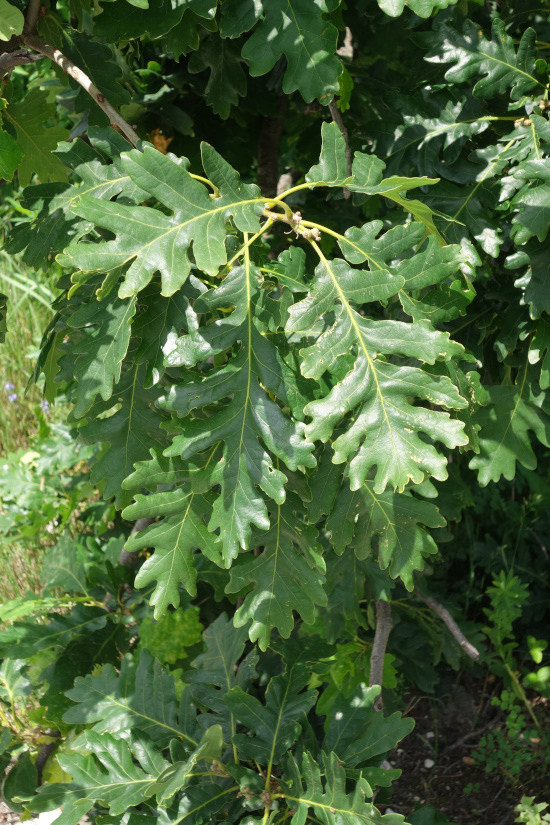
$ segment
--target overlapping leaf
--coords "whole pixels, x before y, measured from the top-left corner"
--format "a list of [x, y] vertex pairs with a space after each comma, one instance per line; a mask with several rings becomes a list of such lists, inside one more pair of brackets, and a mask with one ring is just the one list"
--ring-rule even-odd
[[546, 238], [550, 224], [550, 160], [545, 158], [540, 160], [531, 160], [521, 164], [514, 172], [513, 177], [517, 186], [521, 187], [512, 200], [511, 205], [517, 213], [512, 220], [512, 233], [517, 244], [523, 244], [534, 235], [542, 243]]
[[[13, 136], [0, 129], [0, 175], [7, 180], [11, 180], [23, 156], [23, 149], [19, 145]], [[6, 100], [0, 97], [0, 112], [7, 106]]]
[[228, 119], [232, 106], [238, 106], [239, 98], [246, 94], [246, 76], [242, 68], [242, 59], [238, 50], [231, 43], [214, 34], [202, 42], [200, 50], [194, 52], [189, 62], [189, 71], [194, 74], [209, 69], [210, 73], [205, 92], [207, 102], [212, 107], [214, 112], [224, 119]]
[[413, 97], [396, 92], [385, 97], [384, 118], [377, 132], [376, 151], [383, 158], [389, 171], [419, 173], [433, 177], [446, 174], [446, 165], [455, 163], [468, 140], [486, 131], [490, 126], [489, 120], [484, 116], [485, 108], [480, 101], [467, 94], [451, 97], [429, 89]]
[[285, 673], [272, 679], [267, 689], [265, 706], [256, 698], [246, 693], [239, 687], [235, 687], [225, 695], [224, 701], [234, 715], [255, 736], [250, 736], [239, 733], [232, 738], [239, 751], [246, 758], [267, 766], [270, 771], [273, 764], [278, 764], [299, 734], [301, 729], [297, 723], [301, 715], [308, 712], [316, 701], [317, 694], [315, 690], [304, 691], [310, 677], [305, 665], [300, 662], [290, 665]]
[[337, 124], [324, 122], [322, 126], [322, 144], [319, 163], [310, 168], [305, 179], [315, 185], [334, 187], [346, 186], [350, 191], [370, 195], [382, 195], [398, 203], [414, 215], [417, 209], [421, 215], [429, 216], [429, 210], [418, 201], [407, 201], [406, 196], [407, 191], [423, 186], [430, 186], [437, 183], [437, 179], [413, 177], [405, 177], [396, 175], [383, 179], [383, 173], [386, 165], [384, 161], [373, 155], [356, 152], [352, 165], [351, 177], [348, 170], [345, 139]]
[[30, 186], [25, 189], [22, 198], [22, 204], [26, 209], [35, 210], [38, 214], [27, 223], [22, 223], [15, 227], [5, 247], [10, 254], [23, 251], [23, 260], [30, 265], [38, 268], [49, 262], [69, 244], [75, 242], [91, 228], [90, 222], [76, 216], [70, 209], [81, 196], [87, 194], [99, 200], [108, 200], [121, 194], [128, 202], [141, 202], [148, 195], [138, 188], [120, 166], [120, 152], [128, 148], [126, 141], [114, 131], [98, 129], [91, 126], [87, 134], [92, 146], [80, 139], [60, 143], [54, 153], [54, 157], [61, 159], [64, 165], [73, 170], [75, 181], [72, 185], [53, 183]]
[[23, 154], [18, 166], [18, 178], [21, 185], [26, 186], [35, 173], [42, 183], [49, 181], [64, 181], [67, 177], [68, 170], [53, 152], [59, 143], [68, 137], [68, 130], [58, 125], [45, 127], [44, 123], [55, 116], [55, 104], [49, 103], [47, 93], [35, 86], [20, 103], [10, 104], [2, 115], [17, 133], [17, 143]]
[[143, 731], [161, 748], [166, 747], [173, 738], [180, 739], [192, 748], [197, 745], [197, 730], [194, 721], [194, 712], [189, 707], [189, 697], [186, 693], [178, 708], [174, 679], [147, 650], [141, 650], [138, 665], [130, 653], [123, 657], [119, 673], [110, 665], [106, 665], [99, 674], [76, 678], [74, 687], [65, 695], [77, 704], [66, 712], [64, 719], [69, 723], [91, 725], [91, 730], [98, 734], [115, 733], [136, 729]]
[[138, 38], [146, 34], [153, 38], [159, 38], [179, 23], [184, 12], [188, 9], [202, 17], [212, 17], [216, 7], [216, 0], [186, 0], [182, 2], [172, 3], [168, 0], [150, 0], [146, 4], [142, 4], [137, 8], [135, 3], [131, 3], [126, 0], [118, 0], [118, 2], [106, 4], [102, 12], [94, 22], [94, 33], [99, 37], [105, 37], [108, 42]]
[[220, 33], [223, 38], [227, 37], [234, 38], [239, 36], [244, 32], [252, 29], [254, 25], [262, 14], [262, 0], [226, 0], [221, 7]]
[[[204, 17], [205, 13], [210, 14], [215, 12], [215, 5], [209, 0], [195, 0], [192, 4], [197, 8], [204, 7], [199, 14], [187, 7], [184, 12], [180, 22], [167, 32], [162, 42], [164, 51], [172, 53], [175, 60], [179, 60], [181, 56], [199, 49], [201, 35], [205, 33], [203, 30], [216, 31], [216, 20]], [[174, 107], [175, 111], [180, 112], [182, 111]]]
[[523, 273], [515, 282], [515, 286], [522, 290], [522, 304], [529, 304], [530, 314], [533, 319], [539, 318], [545, 312], [550, 314], [550, 238], [543, 243], [539, 243], [536, 239], [532, 239], [507, 258], [505, 265], [507, 269], [515, 270], [526, 267]]
[[323, 587], [324, 577], [324, 566], [317, 541], [317, 531], [308, 524], [302, 514], [303, 505], [296, 495], [289, 493], [284, 504], [277, 507], [268, 533], [254, 532], [250, 543], [263, 547], [262, 552], [253, 558], [237, 562], [232, 566], [230, 583], [225, 590], [229, 593], [237, 593], [255, 583], [254, 589], [245, 596], [243, 603], [237, 610], [234, 618], [235, 626], [246, 624], [252, 619], [249, 634], [251, 641], [258, 641], [260, 648], [265, 650], [269, 644], [272, 628], [277, 628], [282, 636], [288, 638], [294, 626], [293, 610], [297, 612], [304, 622], [312, 624], [315, 617], [315, 605], [325, 605], [326, 597]]
[[327, 730], [323, 745], [324, 750], [336, 753], [346, 767], [353, 767], [393, 749], [399, 741], [409, 734], [414, 726], [414, 721], [410, 718], [405, 718], [398, 712], [392, 714], [388, 717], [374, 710], [374, 702], [380, 691], [380, 686], [368, 687], [362, 683], [349, 699], [343, 695], [336, 697], [331, 707]]
[[130, 821], [127, 825], [153, 825], [157, 822], [161, 825], [178, 825], [183, 821], [189, 824], [203, 822], [231, 804], [235, 795], [240, 789], [233, 779], [223, 779], [213, 776], [203, 778], [200, 785], [188, 786], [177, 802], [167, 808], [159, 808], [158, 815], [153, 822]]
[[176, 761], [159, 775], [151, 790], [155, 794], [159, 804], [163, 805], [172, 800], [175, 794], [187, 786], [194, 775], [193, 770], [201, 759], [209, 760], [211, 765], [212, 759], [220, 759], [223, 745], [222, 730], [221, 725], [213, 725], [206, 730], [197, 746], [186, 759]]
[[221, 614], [204, 632], [203, 639], [207, 650], [193, 662], [193, 670], [186, 672], [186, 680], [190, 685], [190, 691], [195, 700], [213, 712], [204, 714], [198, 718], [199, 726], [206, 728], [215, 723], [222, 723], [226, 741], [232, 741], [236, 731], [236, 720], [231, 710], [224, 702], [224, 696], [236, 686], [246, 692], [250, 687], [251, 680], [256, 676], [255, 669], [258, 659], [255, 649], [237, 665], [242, 656], [247, 638], [246, 628], [235, 628], [225, 614]]
[[167, 215], [157, 209], [143, 206], [132, 207], [118, 202], [99, 202], [94, 198], [84, 194], [72, 209], [76, 214], [112, 232], [117, 240], [100, 243], [81, 243], [67, 248], [59, 260], [66, 266], [79, 269], [84, 273], [99, 272], [110, 274], [128, 266], [119, 294], [123, 298], [136, 294], [148, 284], [157, 271], [162, 275], [162, 295], [169, 296], [179, 289], [188, 277], [191, 265], [189, 254], [192, 245], [195, 263], [200, 270], [214, 275], [227, 260], [225, 245], [226, 222], [230, 216], [242, 232], [256, 232], [259, 228], [257, 209], [263, 203], [256, 185], [241, 183], [238, 175], [210, 145], [202, 144], [203, 163], [207, 177], [220, 191], [219, 197], [211, 198], [206, 187], [187, 173], [187, 161], [177, 162], [175, 158], [160, 153], [151, 146], [145, 146], [143, 152], [135, 150], [121, 156], [121, 167], [135, 184], [161, 203], [171, 214]]
[[[64, 25], [50, 14], [53, 23], [48, 28], [48, 42], [61, 50], [63, 54], [85, 73], [109, 102], [117, 109], [122, 105], [130, 102], [130, 94], [122, 84], [123, 74], [117, 62], [112, 48], [101, 42]], [[76, 81], [69, 79], [70, 84], [78, 90], [74, 102], [75, 113], [89, 110], [88, 119], [90, 124], [95, 123], [108, 126], [108, 119], [98, 106], [92, 106], [90, 96]], [[47, 20], [41, 19], [41, 27], [47, 25]]]
[[78, 377], [76, 390], [73, 397], [74, 405], [73, 415], [77, 418], [81, 418], [88, 412], [98, 394], [106, 401], [110, 400], [113, 390], [113, 385], [119, 382], [121, 373], [122, 363], [127, 351], [131, 332], [131, 321], [135, 313], [135, 299], [122, 300], [111, 295], [102, 301], [92, 300], [81, 305], [68, 319], [69, 328], [84, 329], [84, 335], [73, 347], [71, 355], [77, 355], [74, 365], [74, 374]]
[[432, 48], [425, 60], [437, 64], [454, 63], [455, 65], [446, 71], [445, 76], [448, 81], [455, 82], [470, 81], [479, 75], [485, 75], [473, 86], [473, 94], [477, 97], [487, 98], [506, 93], [510, 88], [512, 100], [518, 100], [526, 93], [538, 88], [542, 91], [545, 84], [535, 74], [536, 44], [536, 32], [528, 27], [523, 33], [516, 53], [513, 38], [507, 33], [505, 21], [497, 17], [493, 23], [492, 40], [487, 40], [479, 26], [471, 21], [466, 20], [461, 33], [448, 23], [443, 23], [437, 30], [438, 43], [433, 44], [433, 34], [425, 40]]
[[470, 467], [477, 470], [479, 483], [484, 486], [491, 481], [498, 481], [502, 476], [509, 480], [515, 477], [517, 461], [528, 469], [535, 469], [537, 465], [536, 453], [533, 449], [531, 432], [544, 446], [550, 446], [550, 416], [545, 395], [539, 387], [527, 364], [519, 373], [516, 385], [507, 385], [487, 387], [488, 404], [477, 412], [474, 419], [481, 427], [480, 438], [480, 454], [475, 456], [470, 462]]
[[437, 546], [427, 527], [435, 528], [445, 526], [445, 520], [433, 504], [407, 494], [397, 493], [389, 490], [377, 494], [372, 481], [365, 481], [357, 491], [351, 491], [347, 480], [342, 478], [342, 470], [331, 462], [332, 450], [325, 448], [316, 477], [312, 481], [313, 500], [309, 509], [311, 519], [316, 521], [325, 513], [329, 515], [326, 524], [331, 533], [331, 543], [338, 554], [342, 554], [347, 546], [351, 546], [359, 560], [369, 558], [376, 546], [378, 563], [382, 570], [388, 569], [392, 578], [400, 578], [409, 590], [413, 590], [413, 572], [424, 568], [426, 557], [437, 552]]
[[338, 30], [323, 17], [323, 12], [333, 11], [338, 5], [338, 0], [262, 0], [265, 17], [260, 26], [255, 30], [243, 49], [242, 56], [250, 62], [250, 75], [256, 76], [268, 73], [283, 55], [286, 59], [286, 68], [282, 88], [287, 95], [298, 89], [307, 103], [316, 98], [326, 103], [339, 88], [338, 79], [342, 69], [336, 53]]
[[189, 298], [199, 295], [205, 286], [192, 276], [181, 289], [167, 299], [160, 294], [160, 288], [157, 283], [153, 283], [140, 293], [137, 307], [138, 313], [132, 325], [132, 335], [140, 338], [140, 345], [135, 354], [136, 364], [148, 363], [144, 383], [145, 389], [158, 384], [164, 372], [165, 351], [170, 347], [170, 342], [179, 336], [187, 327], [185, 314], [189, 304]]
[[[326, 442], [343, 416], [353, 410], [356, 416], [347, 429], [334, 443], [336, 464], [350, 460], [351, 489], [358, 489], [375, 466], [374, 491], [381, 494], [388, 485], [403, 491], [409, 480], [422, 481], [425, 472], [442, 479], [446, 477], [445, 459], [421, 432], [451, 447], [467, 443], [462, 424], [449, 418], [448, 414], [422, 406], [411, 406], [411, 397], [448, 409], [463, 409], [466, 405], [451, 381], [443, 377], [435, 379], [417, 367], [389, 363], [387, 357], [395, 354], [428, 363], [460, 356], [463, 348], [449, 340], [447, 333], [437, 332], [425, 321], [410, 324], [394, 321], [374, 321], [364, 317], [352, 306], [385, 299], [405, 285], [405, 278], [378, 262], [384, 254], [385, 239], [372, 245], [380, 226], [376, 222], [348, 232], [340, 241], [345, 254], [353, 260], [369, 259], [370, 271], [353, 269], [341, 258], [330, 262], [319, 252], [321, 259], [307, 297], [290, 308], [287, 332], [305, 334], [325, 313], [334, 312], [334, 322], [309, 346], [302, 350], [302, 374], [319, 379], [338, 357], [356, 351], [354, 367], [322, 399], [310, 402], [304, 410], [313, 420], [305, 429], [309, 438]], [[425, 259], [420, 255], [405, 262], [408, 280], [412, 280], [416, 271], [422, 282]], [[387, 244], [389, 255], [405, 248], [415, 236], [414, 231], [404, 238], [397, 232], [400, 246], [393, 246], [391, 232]], [[442, 260], [443, 271], [448, 272], [448, 261]], [[429, 277], [436, 278], [437, 265]]]
[[[200, 491], [200, 470], [194, 482], [179, 486], [174, 489], [145, 496], [137, 494], [135, 503], [124, 511], [124, 517], [134, 520], [145, 517], [162, 517], [162, 521], [152, 525], [145, 530], [132, 535], [126, 544], [126, 549], [130, 552], [146, 547], [153, 547], [155, 551], [141, 568], [136, 579], [136, 586], [145, 587], [153, 581], [158, 581], [150, 601], [155, 607], [155, 618], [160, 618], [166, 611], [169, 605], [178, 606], [180, 601], [179, 587], [182, 583], [191, 595], [196, 595], [196, 573], [193, 562], [193, 550], [197, 548], [209, 559], [222, 567], [221, 545], [218, 537], [207, 530], [206, 524], [211, 518], [214, 495]], [[209, 464], [215, 461], [216, 448], [205, 458], [203, 475], [207, 477]], [[157, 482], [162, 485], [173, 476], [170, 471], [163, 475], [157, 474]]]
[[45, 650], [53, 647], [64, 646], [73, 638], [80, 636], [85, 636], [103, 627], [107, 619], [107, 613], [103, 608], [94, 606], [76, 605], [69, 614], [63, 615], [55, 612], [50, 614], [48, 623], [38, 624], [31, 620], [16, 622], [0, 631], [0, 658], [28, 658], [38, 651]]
[[406, 5], [413, 12], [421, 18], [429, 18], [435, 10], [444, 9], [450, 5], [454, 5], [457, 0], [378, 0], [379, 7], [387, 14], [392, 17], [396, 17], [402, 14]]
[[[270, 525], [267, 510], [260, 489], [278, 504], [284, 502], [286, 475], [275, 464], [271, 452], [292, 470], [300, 466], [314, 467], [313, 445], [304, 439], [304, 424], [291, 422], [265, 391], [269, 391], [285, 403], [287, 399], [281, 361], [276, 349], [261, 335], [254, 322], [254, 297], [258, 291], [260, 273], [245, 253], [245, 264], [232, 270], [220, 286], [202, 295], [195, 303], [196, 312], [212, 312], [222, 307], [235, 306], [233, 313], [204, 327], [196, 327], [172, 355], [170, 362], [189, 364], [209, 358], [240, 341], [240, 349], [222, 368], [209, 371], [203, 379], [199, 373], [188, 377], [186, 382], [172, 388], [159, 405], [185, 419], [182, 424], [183, 434], [175, 437], [165, 454], [186, 459], [221, 442], [225, 444], [223, 456], [213, 469], [212, 483], [221, 483], [221, 491], [214, 504], [209, 530], [220, 529], [225, 563], [228, 568], [240, 550], [249, 547], [251, 524], [265, 531]], [[189, 414], [194, 408], [199, 410], [229, 397], [229, 403], [221, 406], [213, 417], [190, 419]]]
[[315, 185], [335, 187], [345, 186], [350, 191], [372, 196], [380, 195], [396, 203], [404, 210], [412, 215], [414, 219], [424, 225], [426, 233], [435, 235], [443, 246], [444, 240], [435, 224], [436, 216], [425, 200], [411, 199], [406, 195], [410, 190], [424, 186], [432, 186], [438, 182], [438, 178], [418, 177], [408, 177], [397, 175], [382, 178], [386, 163], [374, 155], [369, 155], [359, 152], [355, 153], [350, 176], [348, 170], [345, 139], [335, 122], [322, 124], [322, 146], [319, 164], [312, 167], [306, 175], [306, 180]]
[[138, 743], [133, 747], [107, 733], [100, 735], [92, 731], [85, 731], [78, 740], [72, 753], [58, 756], [59, 762], [74, 781], [69, 785], [57, 784], [46, 787], [31, 803], [33, 813], [51, 809], [53, 800], [63, 807], [63, 813], [56, 821], [61, 825], [75, 825], [96, 801], [109, 808], [112, 816], [121, 815], [129, 808], [140, 804], [151, 796], [151, 788], [157, 776], [167, 765], [160, 753], [146, 743]]
[[296, 809], [292, 822], [296, 825], [300, 825], [306, 821], [310, 808], [314, 813], [317, 819], [325, 825], [364, 825], [368, 823], [375, 825], [402, 825], [405, 819], [400, 815], [392, 813], [382, 816], [371, 802], [373, 791], [366, 779], [362, 777], [354, 782], [348, 779], [345, 769], [339, 762], [336, 754], [323, 755], [320, 764], [315, 761], [310, 754], [303, 754], [301, 770], [292, 758], [289, 763], [289, 772], [292, 777], [292, 787], [286, 798]]
[[[104, 498], [114, 497], [117, 506], [121, 508], [131, 503], [132, 494], [122, 488], [123, 481], [132, 473], [135, 463], [147, 459], [152, 446], [163, 447], [166, 443], [166, 436], [160, 428], [164, 416], [153, 407], [160, 394], [158, 388], [144, 389], [145, 366], [134, 365], [123, 373], [120, 381], [115, 388], [115, 394], [107, 401], [96, 401], [86, 414], [87, 422], [79, 431], [82, 441], [87, 444], [103, 443], [110, 446], [104, 450], [92, 467], [91, 477], [93, 482], [102, 484]], [[107, 418], [101, 414], [112, 412]], [[115, 404], [118, 408], [113, 412]]]
[[[343, 552], [346, 543], [351, 544], [360, 560], [367, 557], [373, 553], [373, 544], [377, 544], [377, 556], [380, 568], [384, 570], [388, 568], [392, 578], [400, 578], [407, 589], [412, 590], [414, 586], [413, 573], [424, 569], [425, 557], [438, 552], [437, 545], [426, 527], [436, 528], [445, 526], [445, 520], [434, 505], [407, 495], [386, 491], [378, 495], [370, 482], [366, 481], [360, 489], [352, 493], [343, 486], [327, 524], [332, 533], [332, 541], [337, 552]], [[355, 524], [349, 520], [351, 512], [356, 517]]]

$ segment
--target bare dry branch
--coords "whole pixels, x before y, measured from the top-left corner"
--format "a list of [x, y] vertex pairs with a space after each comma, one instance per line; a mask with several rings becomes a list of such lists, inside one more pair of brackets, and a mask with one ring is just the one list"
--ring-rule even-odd
[[[381, 600], [376, 600], [376, 627], [371, 658], [369, 686], [382, 685], [384, 660], [388, 639], [392, 628], [391, 603]], [[381, 693], [377, 698], [374, 705], [374, 711], [383, 711], [383, 702]]]
[[137, 145], [138, 138], [131, 126], [126, 122], [85, 73], [67, 58], [57, 49], [43, 42], [39, 37], [23, 35], [20, 39], [23, 44], [54, 61], [63, 71], [79, 83], [90, 95], [105, 113], [109, 119], [111, 127], [124, 136], [133, 146]]
[[9, 75], [15, 66], [31, 63], [42, 58], [42, 55], [29, 53], [26, 49], [20, 49], [15, 51], [0, 54], [0, 79], [7, 74]]
[[429, 607], [441, 618], [464, 651], [472, 660], [476, 661], [479, 657], [479, 651], [468, 641], [447, 609], [440, 603], [436, 600], [430, 597], [423, 597], [416, 589], [415, 595], [425, 603]]

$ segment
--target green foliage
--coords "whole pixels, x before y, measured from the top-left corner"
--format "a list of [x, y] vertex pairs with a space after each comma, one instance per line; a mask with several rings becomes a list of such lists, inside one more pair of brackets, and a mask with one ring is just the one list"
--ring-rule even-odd
[[[531, 774], [543, 775], [547, 766], [548, 736], [540, 737], [536, 727], [530, 726], [529, 721], [519, 705], [512, 692], [504, 691], [500, 697], [493, 697], [492, 705], [498, 707], [504, 714], [505, 724], [484, 736], [479, 741], [478, 748], [473, 753], [473, 759], [489, 773], [499, 771], [506, 777], [516, 779], [528, 768]], [[541, 745], [542, 755], [537, 748]]]
[[1, 0], [0, 5], [0, 12], [2, 16], [2, 22], [0, 30], [0, 39], [7, 41], [14, 35], [21, 34], [25, 20], [23, 15], [20, 10], [15, 7], [6, 0]]
[[[59, 825], [76, 825], [89, 810], [105, 825], [284, 822], [399, 825], [402, 815], [379, 813], [372, 800], [398, 776], [383, 760], [413, 726], [399, 711], [379, 713], [380, 702], [407, 678], [431, 692], [441, 657], [456, 670], [463, 664], [456, 631], [445, 630], [417, 594], [441, 597], [475, 645], [487, 640], [481, 658], [506, 685], [498, 705], [507, 722], [480, 743], [479, 760], [515, 778], [544, 760], [519, 743], [545, 735], [525, 689], [549, 693], [546, 632], [521, 640], [525, 622], [544, 624], [541, 563], [531, 546], [523, 564], [520, 534], [547, 533], [550, 361], [548, 274], [548, 23], [539, 8], [511, 0], [495, 6], [445, 0], [284, 0], [132, 0], [46, 3], [33, 21], [34, 2], [0, 0], [0, 68], [7, 76], [1, 102], [0, 173], [3, 177], [0, 210], [6, 253], [37, 271], [56, 270], [56, 290], [15, 272], [2, 274], [0, 337], [11, 345], [4, 280], [49, 309], [33, 377], [45, 393], [37, 438], [2, 458], [0, 529], [9, 541], [47, 540], [41, 588], [9, 600], [0, 610], [0, 761], [18, 757], [4, 786], [5, 797], [23, 814], [63, 807]], [[375, 655], [376, 603], [391, 603], [393, 622], [388, 651]], [[47, 423], [46, 413], [57, 398], [68, 405], [68, 425]], [[5, 374], [6, 403], [15, 405], [21, 392]], [[434, 823], [440, 816], [428, 805], [410, 821]], [[37, 753], [55, 743], [43, 778]], [[473, 512], [491, 523], [474, 540]], [[498, 498], [508, 480], [515, 485], [507, 507]]]
[[524, 796], [514, 810], [519, 814], [514, 821], [521, 823], [525, 823], [528, 825], [541, 825], [542, 823], [550, 821], [549, 814], [542, 813], [548, 808], [548, 803], [534, 803], [535, 797], [528, 797]]

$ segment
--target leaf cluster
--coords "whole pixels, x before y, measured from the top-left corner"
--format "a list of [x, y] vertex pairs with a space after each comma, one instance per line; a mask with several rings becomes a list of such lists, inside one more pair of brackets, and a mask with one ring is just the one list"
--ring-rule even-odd
[[[58, 441], [24, 464], [11, 459], [2, 492], [6, 532], [27, 524], [43, 488], [36, 471], [53, 481], [31, 530], [70, 516], [84, 496], [99, 493], [117, 515], [107, 541], [78, 542], [63, 536], [46, 558], [43, 599], [31, 594], [2, 608], [2, 759], [9, 761], [20, 740], [27, 746], [7, 784], [10, 802], [33, 813], [62, 806], [61, 825], [75, 825], [92, 807], [103, 825], [220, 821], [396, 823], [403, 817], [373, 807], [374, 790], [389, 787], [396, 774], [381, 767], [385, 754], [411, 729], [408, 719], [375, 711], [380, 685], [368, 687], [375, 602], [402, 603], [430, 590], [430, 575], [445, 562], [445, 542], [483, 487], [519, 476], [538, 491], [537, 464], [550, 443], [548, 245], [548, 25], [534, 7], [509, 1], [495, 9], [441, 0], [342, 3], [337, 0], [122, 0], [97, 6], [74, 0], [44, 7], [36, 28], [41, 40], [67, 57], [74, 71], [43, 59], [13, 67], [1, 99], [0, 174], [20, 183], [19, 216], [7, 235], [6, 250], [38, 270], [57, 263], [62, 272], [52, 321], [44, 333], [35, 372], [49, 402], [62, 394], [70, 403], [69, 427], [80, 443], [57, 456]], [[395, 688], [397, 669], [431, 691], [439, 655], [458, 668], [460, 648], [450, 634], [437, 633], [422, 614], [418, 624], [397, 620], [381, 683]], [[501, 575], [493, 593], [493, 638], [504, 661], [524, 586], [513, 574]], [[1, 59], [26, 42], [25, 3], [0, 2]], [[50, 777], [43, 785], [30, 756], [49, 729], [61, 734]], [[83, 457], [90, 466], [88, 487], [65, 472]], [[113, 127], [119, 117], [136, 127], [132, 145]], [[6, 305], [0, 295], [0, 337]]]

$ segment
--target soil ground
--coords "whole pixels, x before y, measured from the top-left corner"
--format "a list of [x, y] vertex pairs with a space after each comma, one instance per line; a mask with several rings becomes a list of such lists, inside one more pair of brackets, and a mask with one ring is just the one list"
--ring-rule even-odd
[[[391, 766], [402, 769], [402, 776], [393, 785], [393, 793], [387, 807], [377, 800], [376, 804], [384, 812], [389, 809], [408, 817], [420, 806], [432, 805], [452, 823], [463, 825], [508, 825], [516, 819], [514, 809], [523, 796], [535, 796], [535, 802], [550, 802], [550, 764], [537, 747], [537, 742], [525, 744], [529, 760], [519, 777], [511, 776], [504, 760], [489, 774], [484, 765], [472, 757], [482, 737], [496, 730], [505, 728], [504, 712], [490, 704], [494, 695], [500, 695], [503, 687], [498, 679], [491, 682], [475, 681], [466, 674], [449, 694], [436, 698], [416, 694], [410, 695], [406, 713], [415, 719], [415, 729], [387, 756]], [[550, 706], [543, 701], [537, 708], [537, 714], [547, 731], [550, 724]], [[434, 823], [443, 823], [444, 819], [435, 819]]]

